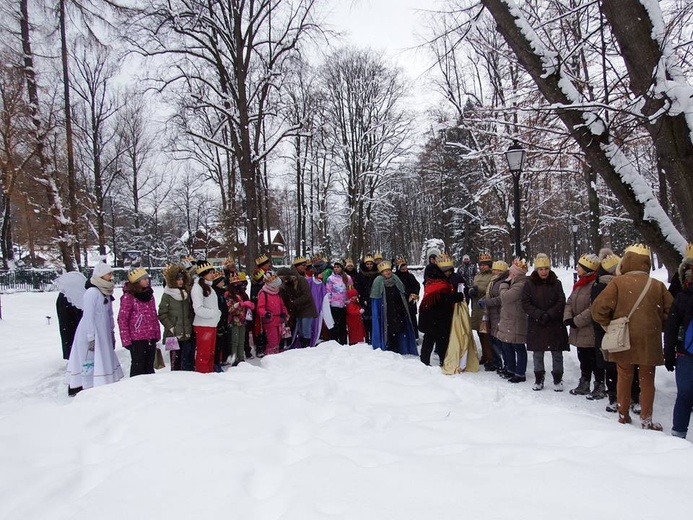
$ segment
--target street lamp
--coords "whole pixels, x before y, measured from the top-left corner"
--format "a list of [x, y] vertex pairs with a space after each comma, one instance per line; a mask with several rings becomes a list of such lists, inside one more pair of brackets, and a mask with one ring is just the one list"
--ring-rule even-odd
[[505, 153], [508, 166], [513, 178], [514, 204], [514, 232], [515, 236], [514, 257], [521, 257], [521, 236], [520, 213], [520, 196], [519, 183], [526, 152], [516, 139]]
[[[577, 265], [577, 261], [578, 257], [577, 256], [578, 252], [577, 233], [579, 228], [577, 223], [573, 222], [572, 226], [573, 240], [573, 268], [576, 269]], [[576, 282], [578, 277], [577, 272], [573, 272], [574, 283]]]

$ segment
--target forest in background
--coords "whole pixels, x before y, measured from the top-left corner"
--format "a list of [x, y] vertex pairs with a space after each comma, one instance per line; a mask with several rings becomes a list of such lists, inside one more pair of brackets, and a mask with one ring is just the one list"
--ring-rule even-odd
[[579, 254], [608, 246], [619, 252], [633, 241], [646, 240], [670, 271], [693, 234], [693, 174], [691, 56], [693, 6], [684, 1], [625, 0], [567, 1], [448, 0], [440, 11], [421, 11], [422, 50], [430, 54], [431, 105], [424, 113], [413, 112], [411, 80], [379, 51], [342, 42], [320, 19], [329, 1], [309, 0], [153, 0], [135, 3], [2, 0], [0, 92], [0, 241], [3, 268], [35, 263], [39, 253], [69, 270], [85, 265], [90, 248], [119, 257], [125, 250], [142, 250], [147, 265], [162, 265], [190, 252], [195, 231], [202, 228], [228, 245], [238, 258], [255, 258], [265, 247], [267, 229], [280, 229], [292, 253], [358, 257], [373, 251], [418, 262], [427, 239], [442, 239], [453, 256], [484, 251], [508, 259], [513, 251], [513, 184], [504, 153], [515, 140], [527, 151], [520, 186], [523, 255], [547, 252], [557, 264], [571, 265], [575, 245]]

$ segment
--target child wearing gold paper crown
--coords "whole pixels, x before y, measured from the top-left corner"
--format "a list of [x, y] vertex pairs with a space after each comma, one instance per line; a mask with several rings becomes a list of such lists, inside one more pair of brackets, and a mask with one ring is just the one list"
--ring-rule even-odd
[[274, 272], [270, 271], [265, 274], [265, 282], [258, 296], [257, 307], [257, 317], [261, 320], [262, 328], [266, 335], [267, 339], [266, 355], [275, 354], [279, 352], [279, 348], [282, 338], [282, 328], [288, 317], [288, 311], [279, 292], [282, 281]]

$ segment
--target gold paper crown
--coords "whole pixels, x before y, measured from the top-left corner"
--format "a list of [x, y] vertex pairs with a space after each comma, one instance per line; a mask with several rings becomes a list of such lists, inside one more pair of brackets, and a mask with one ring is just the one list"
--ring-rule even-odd
[[374, 260], [378, 260], [378, 259], [382, 260], [383, 258], [383, 257], [382, 253], [377, 253], [373, 255]]
[[248, 278], [246, 273], [242, 271], [241, 271], [237, 273], [237, 275], [240, 283], [247, 283]]
[[591, 254], [584, 254], [579, 258], [578, 262], [582, 267], [590, 270], [591, 271], [595, 271], [599, 268], [600, 262], [598, 256]]
[[398, 266], [407, 264], [407, 263], [406, 259], [400, 256], [395, 259], [395, 265]]
[[255, 282], [260, 282], [263, 278], [265, 273], [263, 269], [257, 268], [253, 271], [252, 277]]
[[640, 255], [648, 256], [648, 258], [651, 254], [650, 248], [646, 245], [641, 243], [636, 243], [626, 248], [624, 254], [630, 252]]
[[[230, 276], [228, 281], [230, 284], [234, 284], [239, 283], [246, 281], [245, 278], [245, 274], [243, 273], [238, 273], [231, 276]], [[244, 274], [243, 278], [244, 278], [242, 281], [240, 274]]]
[[264, 275], [264, 279], [266, 283], [270, 283], [276, 280], [277, 279], [277, 275], [276, 273], [272, 271], [269, 271]]
[[352, 267], [355, 266], [354, 262], [351, 258], [347, 258], [345, 261], [345, 267], [352, 266]]
[[333, 266], [338, 265], [344, 267], [345, 264], [343, 260], [339, 258], [335, 258], [331, 262]]
[[130, 270], [127, 276], [128, 276], [128, 281], [133, 284], [146, 277], [150, 277], [146, 270], [143, 268], [140, 267]]
[[611, 273], [613, 268], [614, 270], [617, 265], [621, 259], [618, 255], [612, 253], [604, 257], [601, 262], [601, 267], [606, 271]]
[[685, 258], [693, 258], [693, 242], [689, 242], [686, 247], [685, 254]]
[[436, 265], [442, 270], [452, 269], [454, 266], [454, 261], [449, 255], [445, 254], [441, 254], [436, 257]]
[[528, 268], [526, 260], [523, 258], [516, 257], [513, 261], [513, 266], [517, 267], [525, 271], [527, 271]]
[[534, 263], [534, 269], [545, 268], [550, 268], [551, 266], [550, 258], [545, 253], [540, 253], [535, 256]]
[[304, 256], [297, 256], [293, 261], [293, 265], [298, 265], [303, 264], [308, 262], [308, 259]]
[[481, 252], [478, 257], [478, 261], [479, 263], [486, 262], [492, 262], [493, 260], [491, 255], [487, 252]]
[[370, 255], [366, 255], [364, 258], [363, 262], [365, 263], [370, 262], [374, 262], [374, 257]]
[[262, 254], [255, 259], [256, 266], [259, 266], [270, 261], [266, 254]]
[[508, 263], [502, 260], [498, 260], [492, 263], [492, 270], [505, 271], [509, 270], [508, 269]]
[[197, 275], [201, 275], [205, 272], [210, 270], [214, 270], [214, 266], [208, 262], [205, 261], [197, 265], [196, 270]]
[[378, 264], [378, 272], [381, 273], [386, 270], [392, 270], [392, 266], [390, 262], [388, 261], [383, 261]]

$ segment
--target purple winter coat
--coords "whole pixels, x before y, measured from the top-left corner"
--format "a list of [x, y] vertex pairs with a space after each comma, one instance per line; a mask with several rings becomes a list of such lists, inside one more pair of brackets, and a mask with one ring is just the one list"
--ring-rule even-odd
[[160, 324], [158, 319], [156, 303], [151, 288], [139, 293], [134, 293], [129, 283], [126, 283], [123, 288], [124, 293], [121, 297], [118, 318], [118, 325], [123, 348], [131, 345], [133, 341], [144, 340], [160, 341], [161, 337]]

